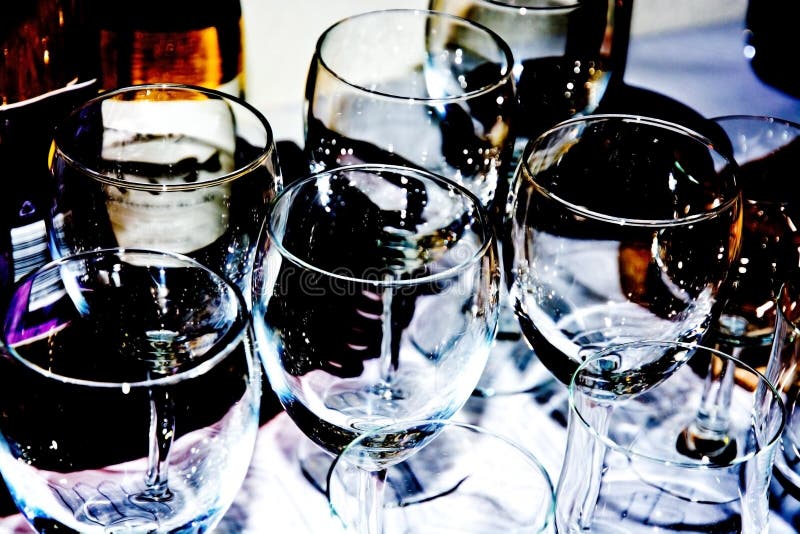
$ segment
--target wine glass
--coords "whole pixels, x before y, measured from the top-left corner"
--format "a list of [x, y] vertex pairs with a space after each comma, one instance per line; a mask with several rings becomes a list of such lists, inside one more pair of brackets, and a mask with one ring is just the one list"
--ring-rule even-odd
[[49, 228], [51, 247], [56, 257], [100, 248], [131, 247], [164, 250], [185, 254], [218, 271], [238, 285], [249, 300], [251, 270], [258, 233], [269, 204], [282, 185], [272, 131], [263, 115], [241, 99], [209, 89], [171, 84], [128, 86], [99, 96], [80, 106], [57, 127], [52, 149], [51, 170], [57, 184]]
[[[336, 459], [329, 473], [328, 500], [332, 511], [347, 531], [384, 533], [401, 532], [457, 532], [462, 533], [511, 532], [550, 533], [554, 527], [555, 497], [551, 480], [543, 466], [529, 451], [499, 434], [477, 426], [451, 420], [428, 420], [390, 425], [363, 434], [346, 447]], [[371, 517], [373, 523], [363, 524], [361, 485], [364, 476], [385, 477], [376, 484], [383, 494], [379, 513]]]
[[[515, 140], [512, 162], [518, 162], [527, 143], [560, 121], [594, 112], [610, 87], [621, 85], [627, 53], [632, 0], [431, 0], [428, 5], [430, 9], [463, 17], [492, 29], [508, 44], [513, 53], [517, 103], [512, 123]], [[547, 385], [553, 378], [540, 363], [522, 335], [505, 285], [501, 302], [501, 318], [497, 341], [476, 392], [485, 396], [532, 391]], [[505, 245], [508, 219], [501, 216], [497, 220], [502, 261], [510, 261], [509, 246]], [[503, 212], [510, 182], [515, 169], [509, 165], [507, 177], [498, 189], [498, 211]]]
[[[527, 146], [513, 182], [511, 216], [513, 261], [507, 266], [514, 306], [523, 332], [543, 364], [564, 384], [587, 355], [609, 345], [644, 339], [663, 339], [701, 342], [717, 316], [726, 279], [738, 255], [741, 230], [741, 195], [733, 173], [736, 165], [701, 136], [681, 126], [646, 117], [622, 115], [595, 115], [564, 121]], [[648, 376], [655, 380], [663, 363], [655, 352]]]
[[164, 252], [130, 249], [101, 249], [55, 260], [22, 279], [14, 290], [3, 323], [0, 363], [0, 468], [18, 508], [37, 532], [197, 532], [210, 530], [221, 520], [245, 478], [257, 436], [261, 387], [259, 366], [253, 350], [249, 316], [244, 298], [236, 286], [188, 257]]
[[732, 156], [739, 166], [737, 177], [742, 188], [743, 202], [742, 243], [740, 257], [732, 272], [731, 291], [715, 331], [715, 341], [738, 357], [763, 370], [767, 364], [776, 321], [775, 301], [781, 284], [794, 274], [800, 273], [800, 229], [800, 186], [788, 178], [787, 171], [800, 165], [800, 125], [774, 117], [737, 115], [713, 118], [731, 140]]
[[467, 187], [488, 206], [509, 164], [513, 141], [510, 122], [514, 107], [513, 57], [507, 44], [492, 31], [458, 17], [424, 10], [392, 9], [358, 14], [335, 23], [320, 36], [308, 72], [305, 100], [305, 151], [313, 172], [349, 164], [366, 163], [400, 164], [425, 169], [451, 179]]
[[[556, 519], [559, 532], [617, 533], [622, 532], [682, 532], [769, 533], [769, 486], [772, 463], [785, 421], [785, 411], [778, 392], [763, 375], [735, 358], [711, 348], [669, 341], [642, 341], [611, 346], [581, 364], [569, 384], [570, 407], [566, 453], [558, 485]], [[679, 433], [701, 408], [708, 384], [724, 389], [729, 374], [735, 379], [729, 409], [731, 438], [738, 444], [730, 458], [689, 458], [675, 448]], [[654, 383], [639, 370], [656, 355], [668, 354], [674, 371]]]
[[392, 165], [364, 164], [331, 169], [290, 184], [275, 202], [261, 235], [254, 270], [253, 317], [259, 352], [269, 380], [290, 418], [316, 445], [317, 454], [301, 451], [300, 465], [306, 477], [322, 490], [333, 456], [363, 432], [395, 422], [450, 418], [469, 398], [483, 370], [496, 329], [499, 276], [495, 244], [487, 217], [477, 198], [459, 185], [425, 171]]
[[[731, 155], [738, 165], [737, 178], [742, 189], [743, 203], [743, 220], [740, 257], [732, 268], [727, 295], [719, 318], [711, 330], [708, 344], [741, 360], [763, 372], [768, 365], [777, 315], [776, 297], [782, 283], [800, 272], [800, 230], [800, 206], [797, 183], [786, 179], [787, 171], [800, 165], [800, 125], [774, 117], [737, 115], [719, 117], [713, 120], [730, 140]], [[726, 452], [724, 445], [732, 443], [728, 435], [726, 407], [730, 397], [728, 389], [734, 386], [730, 383], [721, 392], [709, 392], [707, 406], [687, 431], [686, 452], [701, 456]]]

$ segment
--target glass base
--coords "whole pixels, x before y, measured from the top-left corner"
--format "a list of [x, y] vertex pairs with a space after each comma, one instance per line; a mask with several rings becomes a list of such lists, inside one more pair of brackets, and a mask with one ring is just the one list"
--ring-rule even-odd
[[774, 463], [774, 471], [776, 479], [785, 490], [796, 499], [800, 500], [800, 452], [792, 443], [786, 432], [783, 437], [782, 447], [776, 452]]

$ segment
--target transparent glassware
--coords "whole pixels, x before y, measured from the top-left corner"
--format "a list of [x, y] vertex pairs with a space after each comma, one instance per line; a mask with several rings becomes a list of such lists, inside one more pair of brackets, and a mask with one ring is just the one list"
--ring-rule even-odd
[[0, 362], [0, 469], [21, 512], [36, 532], [62, 531], [90, 533], [133, 532], [199, 532], [212, 529], [222, 518], [245, 479], [257, 436], [261, 387], [260, 367], [254, 352], [248, 310], [241, 292], [229, 281], [187, 257], [169, 253], [130, 249], [103, 249], [56, 260], [26, 276], [15, 289], [4, 317]]
[[259, 353], [270, 382], [290, 418], [314, 443], [322, 469], [309, 468], [310, 451], [299, 459], [307, 477], [321, 488], [334, 455], [364, 431], [400, 421], [450, 418], [470, 396], [482, 372], [496, 331], [499, 276], [496, 245], [487, 216], [476, 197], [460, 186], [426, 171], [383, 165], [358, 165], [332, 169], [290, 184], [276, 200], [261, 235], [254, 271], [253, 315]]
[[721, 127], [730, 140], [733, 157], [739, 166], [737, 178], [742, 188], [743, 202], [743, 221], [741, 253], [730, 280], [732, 288], [716, 329], [716, 340], [725, 352], [729, 352], [762, 370], [766, 368], [777, 312], [774, 303], [781, 285], [786, 279], [800, 270], [800, 229], [800, 189], [788, 174], [800, 164], [800, 125], [783, 119], [763, 116], [734, 115], [714, 118], [714, 122]]
[[[716, 350], [700, 346], [664, 341], [648, 341], [623, 344], [602, 350], [579, 366], [570, 384], [570, 408], [566, 454], [557, 489], [557, 524], [559, 532], [633, 533], [658, 532], [687, 532], [756, 533], [769, 532], [769, 487], [773, 460], [785, 422], [785, 408], [777, 391], [764, 376], [742, 362]], [[691, 458], [679, 453], [675, 445], [681, 431], [701, 409], [708, 383], [722, 389], [730, 372], [735, 382], [728, 411], [730, 436], [735, 451], [729, 458]], [[655, 382], [641, 375], [641, 362], [652, 359], [650, 352], [671, 354], [673, 371]]]
[[102, 94], [79, 107], [58, 126], [52, 148], [51, 169], [56, 185], [49, 230], [51, 246], [56, 257], [101, 248], [120, 247], [156, 249], [185, 254], [218, 271], [238, 285], [249, 300], [251, 271], [258, 232], [269, 205], [282, 187], [272, 129], [263, 115], [244, 101], [224, 93], [198, 87], [169, 84], [130, 86]]
[[800, 357], [800, 279], [795, 276], [783, 283], [776, 300], [777, 306], [777, 317], [771, 354], [766, 372], [766, 376], [777, 388], [786, 406], [787, 416], [787, 424], [782, 436], [780, 449], [776, 455], [775, 464], [776, 480], [796, 498], [800, 497], [800, 407], [800, 374], [798, 368]]
[[[730, 153], [738, 165], [737, 179], [742, 188], [743, 204], [743, 220], [740, 255], [731, 270], [723, 308], [719, 318], [713, 326], [707, 344], [744, 361], [764, 373], [769, 362], [778, 311], [775, 301], [782, 283], [800, 272], [800, 230], [800, 207], [798, 186], [788, 176], [789, 170], [800, 164], [800, 125], [781, 119], [763, 116], [733, 115], [713, 119], [730, 141]], [[711, 444], [711, 449], [726, 442], [727, 420], [724, 409], [730, 394], [723, 392], [709, 392], [708, 402], [718, 403], [711, 412], [700, 415], [688, 434], [703, 437], [698, 443]], [[710, 451], [702, 448], [694, 454], [707, 455]]]
[[[741, 192], [735, 178], [735, 163], [715, 149], [710, 141], [681, 126], [651, 118], [622, 115], [594, 115], [563, 122], [527, 146], [515, 177], [512, 194], [510, 242], [514, 258], [505, 266], [515, 310], [523, 332], [541, 362], [565, 385], [584, 358], [609, 345], [644, 339], [664, 339], [689, 342], [703, 340], [718, 314], [727, 277], [738, 256], [742, 221]], [[648, 365], [656, 378], [659, 366], [670, 364], [656, 356]]]
[[[430, 9], [462, 17], [487, 27], [496, 32], [510, 47], [513, 55], [517, 105], [513, 117], [514, 149], [507, 175], [499, 184], [496, 205], [501, 214], [497, 221], [502, 259], [507, 262], [509, 246], [503, 242], [507, 233], [505, 212], [509, 183], [526, 144], [550, 127], [566, 119], [595, 112], [609, 89], [622, 85], [627, 56], [633, 0], [429, 0]], [[553, 377], [539, 361], [522, 334], [515, 316], [511, 299], [505, 290], [502, 297], [501, 318], [496, 344], [476, 393], [485, 396], [533, 391], [547, 386]]]
[[363, 163], [399, 164], [425, 169], [460, 183], [477, 195], [486, 206], [490, 203], [509, 166], [513, 141], [510, 124], [515, 95], [512, 54], [506, 43], [490, 30], [460, 18], [425, 10], [391, 9], [358, 14], [335, 23], [320, 36], [308, 71], [305, 100], [305, 151], [312, 171], [318, 171], [344, 165]]
[[[335, 461], [329, 474], [328, 499], [332, 511], [348, 532], [380, 532], [386, 534], [397, 532], [452, 532], [471, 533], [500, 532], [554, 533], [555, 498], [551, 480], [543, 466], [529, 451], [500, 435], [480, 427], [450, 420], [411, 422], [385, 427], [363, 434], [346, 447]], [[374, 478], [380, 493], [380, 510], [370, 517], [371, 523], [365, 525], [361, 490], [365, 474]]]

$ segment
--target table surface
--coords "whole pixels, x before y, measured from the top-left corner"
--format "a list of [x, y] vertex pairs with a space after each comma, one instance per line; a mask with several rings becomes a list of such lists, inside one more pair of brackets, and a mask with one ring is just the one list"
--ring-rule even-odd
[[[295, 534], [334, 534], [344, 532], [337, 520], [331, 517], [324, 494], [309, 483], [300, 471], [297, 452], [306, 439], [284, 412], [260, 428], [253, 461], [239, 496], [221, 523], [215, 530], [215, 534], [261, 534], [267, 529], [273, 532], [291, 532]], [[551, 381], [532, 393], [497, 396], [492, 398], [472, 397], [457, 416], [457, 419], [482, 426], [505, 436], [530, 450], [544, 466], [554, 483], [557, 479], [564, 453], [567, 392], [562, 384]], [[800, 504], [792, 498], [776, 499], [769, 529], [772, 534], [786, 534], [797, 532]], [[17, 515], [0, 520], [0, 532], [11, 534], [31, 533], [27, 524]], [[786, 520], [796, 522], [794, 529]]]
[[[800, 122], [800, 101], [762, 84], [751, 71], [743, 54], [743, 23], [735, 22], [646, 35], [632, 39], [625, 79], [628, 84], [653, 90], [679, 101], [707, 117], [729, 114], [771, 115]], [[268, 524], [270, 531], [285, 531], [297, 533], [335, 532], [341, 529], [330, 516], [324, 496], [305, 480], [298, 467], [296, 453], [298, 445], [305, 439], [285, 414], [281, 413], [261, 428], [251, 468], [238, 499], [216, 531], [220, 533], [262, 533]], [[505, 435], [530, 449], [547, 469], [553, 480], [557, 479], [564, 447], [566, 391], [563, 385], [553, 383], [537, 393], [500, 396], [489, 399], [472, 398], [457, 418], [482, 425]], [[264, 110], [279, 138], [301, 143], [296, 134], [302, 130], [301, 103]], [[774, 532], [796, 532], [798, 527], [793, 528], [782, 522], [781, 516], [800, 525], [800, 502], [783, 494], [778, 485], [773, 483], [776, 514], [770, 528]], [[30, 532], [20, 515], [0, 519], [0, 533]]]

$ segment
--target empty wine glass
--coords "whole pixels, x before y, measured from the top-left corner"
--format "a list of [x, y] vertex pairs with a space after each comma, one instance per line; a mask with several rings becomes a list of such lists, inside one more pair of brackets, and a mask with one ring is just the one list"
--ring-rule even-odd
[[[776, 322], [776, 297], [782, 283], [800, 272], [800, 229], [800, 198], [796, 181], [787, 178], [789, 170], [800, 166], [800, 125], [772, 117], [739, 115], [718, 117], [714, 121], [730, 139], [731, 155], [738, 165], [737, 179], [742, 188], [743, 204], [743, 220], [740, 257], [732, 268], [725, 302], [719, 319], [712, 327], [708, 344], [744, 361], [763, 372], [767, 368]], [[724, 388], [720, 392], [709, 393], [707, 405], [713, 407], [702, 412], [687, 432], [686, 452], [702, 456], [727, 451], [724, 445], [731, 442], [727, 432], [727, 417], [724, 410], [731, 394]]]
[[364, 431], [397, 422], [449, 418], [467, 401], [481, 374], [496, 330], [499, 271], [491, 227], [477, 198], [459, 185], [425, 171], [386, 165], [353, 165], [329, 170], [290, 184], [276, 200], [261, 235], [254, 273], [253, 315], [259, 353], [272, 386], [293, 422], [325, 453], [319, 470], [303, 455], [300, 466], [311, 481], [321, 489], [333, 456]]
[[248, 309], [239, 288], [188, 257], [168, 253], [129, 249], [105, 249], [66, 257], [47, 264], [21, 280], [13, 293], [3, 323], [0, 363], [0, 468], [19, 509], [37, 532], [63, 531], [88, 533], [155, 532], [203, 532], [212, 529], [222, 518], [244, 480], [254, 449], [259, 417], [260, 369], [253, 350]]
[[[608, 347], [580, 365], [569, 385], [570, 407], [566, 453], [558, 485], [556, 519], [559, 532], [623, 533], [712, 532], [736, 534], [773, 532], [769, 527], [769, 486], [773, 459], [785, 421], [785, 410], [777, 391], [762, 374], [727, 354], [703, 346], [665, 341], [640, 341]], [[680, 432], [701, 408], [707, 387], [724, 388], [730, 374], [734, 382], [729, 409], [730, 436], [737, 445], [730, 458], [688, 458], [674, 447]], [[665, 354], [671, 359], [673, 372], [654, 382], [641, 374], [642, 365]]]
[[[451, 420], [434, 420], [403, 423], [380, 428], [363, 434], [346, 447], [336, 459], [329, 474], [328, 499], [332, 511], [348, 532], [400, 533], [456, 532], [463, 533], [512, 532], [544, 533], [554, 530], [555, 496], [550, 478], [541, 463], [527, 450], [499, 434], [480, 427]], [[372, 523], [364, 524], [361, 484], [364, 477], [384, 477], [375, 483], [382, 495], [379, 512], [370, 517]]]
[[[741, 229], [741, 196], [733, 172], [736, 166], [704, 138], [681, 126], [645, 117], [618, 115], [595, 115], [565, 121], [527, 145], [513, 184], [511, 213], [513, 261], [507, 266], [513, 300], [522, 330], [540, 360], [564, 384], [586, 356], [605, 346], [639, 339], [702, 340], [719, 312], [721, 289], [738, 254]], [[649, 374], [655, 379], [659, 371], [659, 356], [655, 354]]]
[[205, 265], [220, 272], [237, 284], [248, 299], [251, 268], [257, 236], [268, 206], [282, 185], [271, 127], [262, 114], [240, 99], [209, 89], [181, 85], [159, 84], [134, 86], [108, 92], [80, 106], [57, 127], [50, 166], [56, 182], [56, 194], [51, 213], [50, 239], [55, 256], [116, 246], [165, 250], [189, 255]]
[[[514, 59], [517, 104], [512, 121], [515, 143], [512, 161], [516, 165], [526, 144], [545, 130], [563, 120], [594, 112], [610, 86], [621, 85], [627, 53], [632, 0], [431, 0], [428, 5], [430, 9], [463, 17], [494, 30], [511, 48]], [[531, 391], [546, 385], [553, 378], [542, 365], [523, 337], [509, 297], [503, 285], [501, 317], [497, 340], [477, 392], [485, 396]], [[509, 165], [507, 178], [500, 181], [497, 200], [498, 210], [503, 212], [514, 167]], [[508, 261], [506, 218], [500, 216], [497, 222], [502, 260]]]
[[717, 327], [715, 341], [758, 368], [765, 369], [775, 326], [776, 312], [775, 300], [781, 284], [791, 276], [800, 272], [800, 229], [800, 186], [787, 176], [790, 170], [800, 165], [800, 125], [775, 117], [737, 115], [714, 118], [714, 122], [724, 130], [731, 142], [733, 157], [739, 165], [737, 178], [742, 188], [743, 212], [742, 244], [740, 257], [732, 272], [731, 291]]
[[507, 44], [493, 32], [466, 20], [441, 13], [408, 9], [392, 9], [354, 15], [331, 26], [320, 37], [309, 69], [306, 88], [305, 152], [313, 171], [360, 163], [398, 164], [422, 168], [454, 180], [467, 187], [487, 206], [508, 166], [513, 141], [510, 122], [514, 107], [513, 58]]

